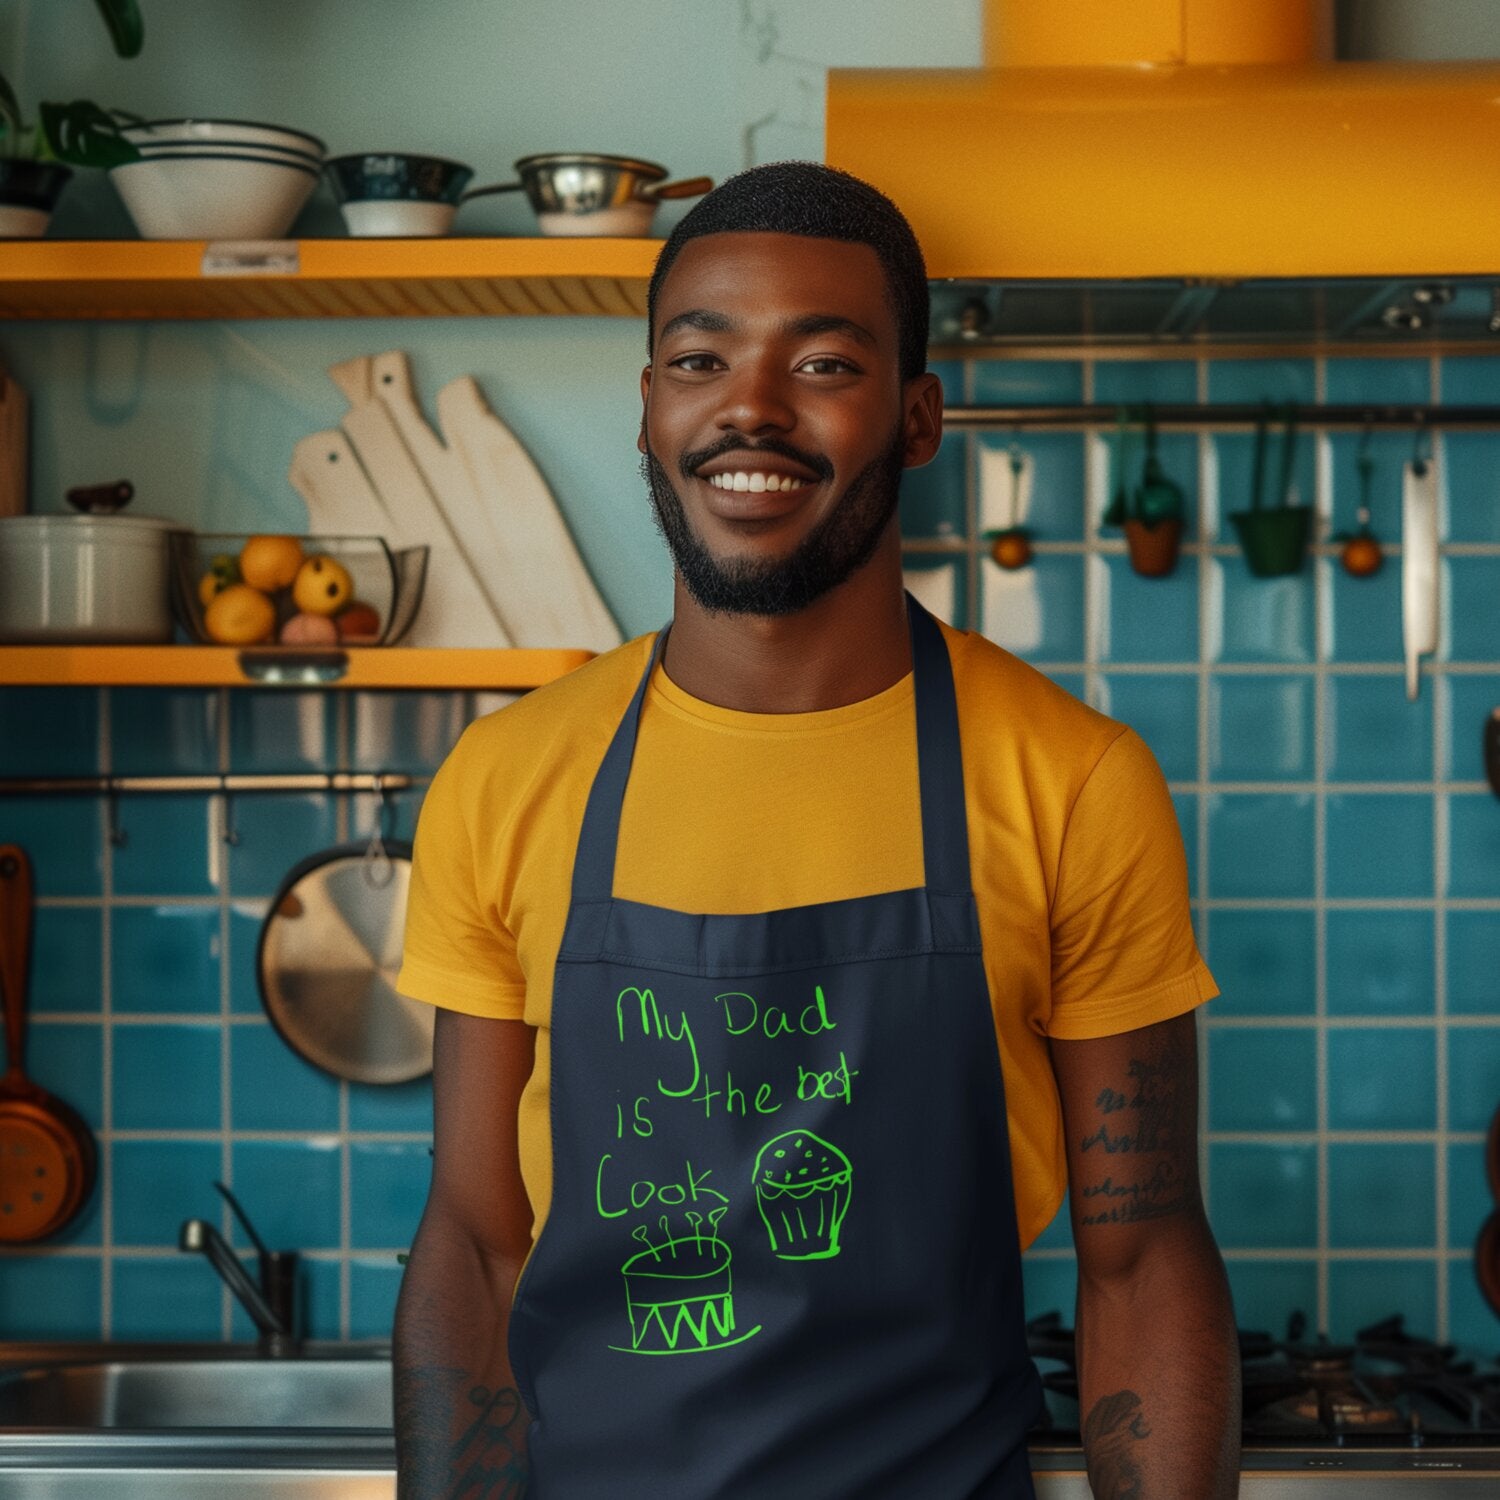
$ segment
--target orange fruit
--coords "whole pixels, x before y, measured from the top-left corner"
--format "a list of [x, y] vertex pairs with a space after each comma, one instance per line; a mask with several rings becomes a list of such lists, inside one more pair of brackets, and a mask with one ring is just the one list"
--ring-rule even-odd
[[245, 584], [231, 584], [215, 595], [207, 606], [204, 617], [205, 630], [212, 640], [222, 644], [245, 645], [258, 643], [272, 637], [276, 622], [276, 608], [265, 594]]
[[292, 587], [293, 600], [299, 612], [330, 617], [347, 605], [353, 597], [353, 581], [348, 571], [334, 559], [322, 554], [315, 554], [302, 563], [295, 576]]
[[1032, 553], [1029, 538], [1021, 528], [1013, 528], [994, 535], [991, 550], [992, 559], [1003, 569], [1015, 570], [1025, 566], [1030, 561]]
[[299, 539], [293, 536], [264, 534], [253, 536], [246, 542], [239, 556], [240, 576], [247, 585], [266, 593], [289, 587], [296, 577], [305, 556]]

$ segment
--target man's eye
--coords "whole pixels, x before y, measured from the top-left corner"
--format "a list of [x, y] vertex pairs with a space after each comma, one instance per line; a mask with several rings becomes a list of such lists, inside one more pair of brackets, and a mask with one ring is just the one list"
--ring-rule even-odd
[[798, 368], [802, 371], [816, 375], [826, 375], [854, 373], [856, 368], [848, 361], [835, 356], [818, 356], [803, 362]]
[[721, 362], [716, 355], [705, 353], [692, 353], [677, 357], [670, 362], [671, 367], [692, 373], [705, 373], [721, 367]]

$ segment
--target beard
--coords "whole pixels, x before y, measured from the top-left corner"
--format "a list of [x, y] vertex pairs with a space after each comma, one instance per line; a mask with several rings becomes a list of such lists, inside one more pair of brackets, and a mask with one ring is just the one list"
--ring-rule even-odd
[[[782, 616], [799, 612], [845, 581], [869, 561], [897, 508], [904, 453], [903, 436], [899, 426], [886, 449], [856, 474], [828, 514], [809, 532], [789, 555], [760, 562], [715, 556], [690, 526], [681, 498], [663, 464], [647, 445], [640, 467], [649, 491], [656, 526], [666, 543], [680, 578], [697, 605], [709, 612], [735, 615]], [[685, 480], [691, 480], [699, 467], [722, 452], [776, 452], [791, 457], [825, 478], [832, 476], [830, 464], [773, 441], [750, 446], [733, 439], [715, 449], [684, 455], [678, 466]]]

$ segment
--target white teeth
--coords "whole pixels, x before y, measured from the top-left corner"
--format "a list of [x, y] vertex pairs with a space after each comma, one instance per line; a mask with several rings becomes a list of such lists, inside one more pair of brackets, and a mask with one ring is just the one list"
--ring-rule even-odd
[[736, 471], [711, 475], [708, 482], [715, 487], [726, 491], [755, 493], [770, 492], [789, 492], [803, 487], [808, 482], [796, 477], [748, 471]]

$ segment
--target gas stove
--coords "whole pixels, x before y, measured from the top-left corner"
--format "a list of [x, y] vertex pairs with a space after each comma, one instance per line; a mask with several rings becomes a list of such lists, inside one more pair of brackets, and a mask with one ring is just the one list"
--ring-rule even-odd
[[[1315, 1500], [1324, 1494], [1346, 1500], [1427, 1500], [1450, 1489], [1468, 1500], [1500, 1496], [1500, 1365], [1460, 1358], [1456, 1349], [1410, 1335], [1398, 1315], [1360, 1331], [1352, 1344], [1334, 1344], [1322, 1336], [1308, 1338], [1306, 1318], [1297, 1313], [1281, 1341], [1261, 1332], [1240, 1332], [1243, 1391], [1242, 1500]], [[1038, 1500], [1089, 1500], [1079, 1437], [1079, 1404], [1073, 1333], [1054, 1312], [1028, 1324], [1029, 1350], [1043, 1378], [1047, 1415], [1029, 1437]]]

